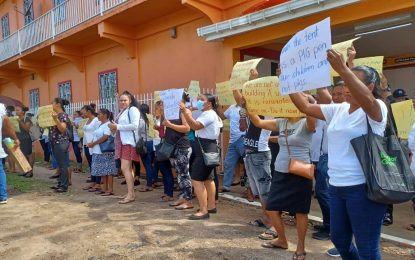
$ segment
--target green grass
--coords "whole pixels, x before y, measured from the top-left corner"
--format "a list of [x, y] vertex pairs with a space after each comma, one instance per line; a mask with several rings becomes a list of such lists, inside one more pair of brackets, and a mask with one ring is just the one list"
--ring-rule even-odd
[[9, 188], [16, 191], [25, 193], [27, 192], [38, 191], [47, 190], [49, 185], [51, 184], [44, 181], [32, 178], [25, 178], [17, 175], [13, 173], [14, 174], [7, 174], [7, 180]]

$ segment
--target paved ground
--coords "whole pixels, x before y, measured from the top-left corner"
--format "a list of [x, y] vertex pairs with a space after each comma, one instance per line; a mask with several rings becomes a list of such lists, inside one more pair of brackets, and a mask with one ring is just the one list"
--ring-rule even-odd
[[[85, 192], [80, 189], [84, 183], [85, 176], [75, 175], [73, 179], [74, 184], [69, 194], [55, 194], [43, 187], [28, 193], [19, 193], [14, 191], [8, 205], [0, 206], [0, 260], [47, 259], [86, 259], [90, 260], [105, 259], [291, 259], [295, 246], [295, 229], [287, 226], [290, 245], [289, 251], [270, 250], [261, 248], [261, 241], [255, 237], [264, 230], [246, 225], [261, 212], [252, 207], [221, 199], [218, 207], [219, 213], [208, 220], [193, 222], [186, 219], [186, 215], [192, 213], [173, 210], [166, 204], [158, 201], [162, 190], [145, 193], [137, 193], [137, 201], [127, 205], [119, 205], [115, 198], [106, 198]], [[384, 259], [414, 259], [414, 250], [383, 241], [382, 246]], [[331, 243], [310, 239], [311, 229], [307, 238], [307, 259], [331, 259], [324, 254], [325, 250], [331, 247]], [[50, 182], [46, 177], [52, 173], [43, 168], [36, 167], [35, 171], [36, 177], [33, 181]], [[116, 185], [116, 192], [122, 195], [125, 187]]]

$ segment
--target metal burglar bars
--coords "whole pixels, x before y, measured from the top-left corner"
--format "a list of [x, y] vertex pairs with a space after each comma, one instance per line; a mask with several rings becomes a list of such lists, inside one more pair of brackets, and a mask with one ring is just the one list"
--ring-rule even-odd
[[64, 32], [65, 32], [90, 19], [97, 16], [102, 15], [107, 11], [128, 1], [129, 0], [68, 0], [56, 6], [48, 12], [39, 17], [0, 42], [0, 62], [17, 55]]

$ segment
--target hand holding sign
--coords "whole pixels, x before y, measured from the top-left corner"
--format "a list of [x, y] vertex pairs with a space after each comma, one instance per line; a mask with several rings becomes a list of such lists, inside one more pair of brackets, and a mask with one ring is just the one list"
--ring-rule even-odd
[[44, 128], [51, 127], [56, 125], [56, 123], [53, 118], [52, 115], [54, 113], [52, 105], [49, 105], [45, 106], [39, 107], [38, 114], [38, 122], [40, 127]]
[[243, 84], [249, 80], [252, 74], [259, 63], [262, 59], [263, 58], [258, 58], [260, 59], [255, 59], [249, 60], [242, 62], [237, 62], [234, 66], [232, 72], [230, 81], [231, 89], [232, 90], [237, 90], [242, 89]]
[[344, 72], [347, 71], [348, 67], [347, 69], [346, 63], [342, 55], [336, 51], [332, 49], [330, 49], [327, 53], [327, 58], [332, 68], [339, 74]]
[[199, 81], [192, 80], [190, 83], [188, 90], [189, 95], [192, 99], [193, 100], [197, 99], [197, 98], [200, 93], [200, 88]]
[[170, 90], [161, 91], [160, 93], [160, 97], [163, 102], [164, 106], [164, 115], [166, 119], [171, 120], [179, 119], [180, 117], [180, 113], [179, 104], [181, 103], [183, 96], [184, 89], [168, 89]]

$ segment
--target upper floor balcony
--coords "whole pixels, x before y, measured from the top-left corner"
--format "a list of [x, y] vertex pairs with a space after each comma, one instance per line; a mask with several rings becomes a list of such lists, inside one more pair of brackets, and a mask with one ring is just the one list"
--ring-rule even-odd
[[56, 6], [30, 23], [15, 32], [0, 42], [0, 63], [15, 56], [19, 55], [28, 50], [58, 36], [71, 29], [97, 16], [102, 16], [111, 9], [129, 1], [130, 0], [68, 0]]

